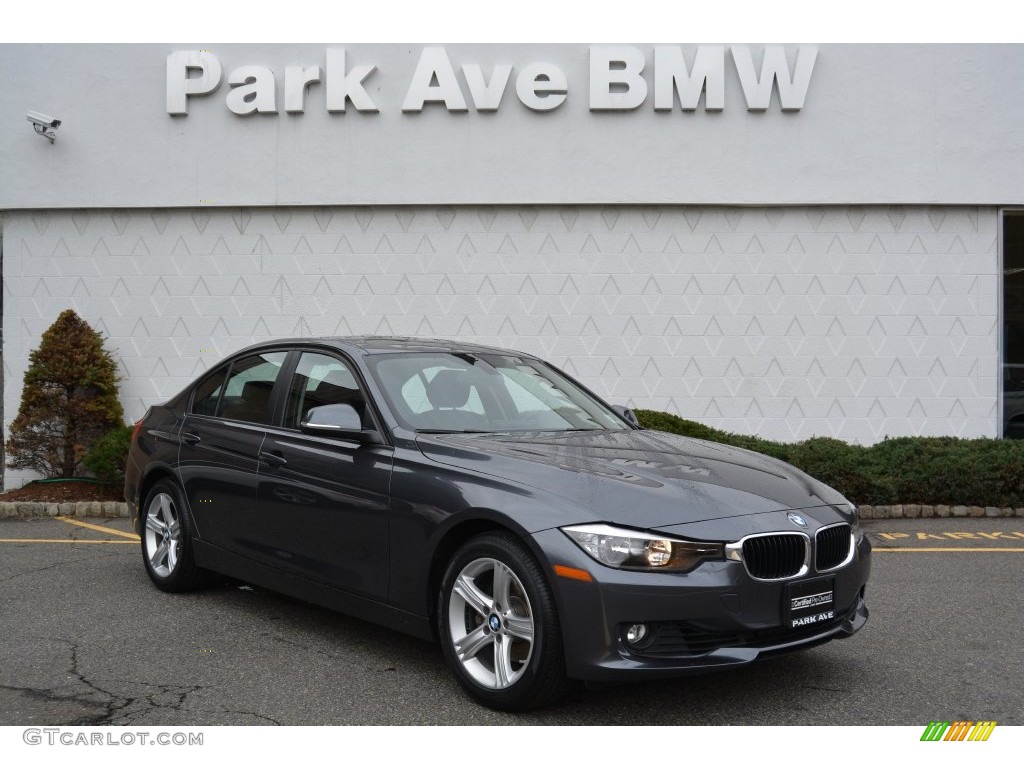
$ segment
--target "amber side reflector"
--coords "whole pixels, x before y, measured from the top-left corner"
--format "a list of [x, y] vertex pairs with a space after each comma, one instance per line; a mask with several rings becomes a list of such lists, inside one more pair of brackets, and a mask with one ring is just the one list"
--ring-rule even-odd
[[590, 573], [584, 570], [561, 565], [555, 565], [554, 570], [555, 574], [564, 578], [586, 582], [592, 582], [593, 578]]

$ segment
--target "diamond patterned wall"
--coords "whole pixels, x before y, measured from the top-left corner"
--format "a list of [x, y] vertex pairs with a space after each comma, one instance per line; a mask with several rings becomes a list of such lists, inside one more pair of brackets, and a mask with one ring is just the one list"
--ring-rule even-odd
[[60, 311], [69, 305], [106, 334], [124, 369], [123, 398], [129, 419], [174, 393], [223, 355], [255, 340], [273, 337], [365, 333], [453, 337], [528, 350], [548, 358], [614, 402], [667, 410], [722, 428], [787, 440], [822, 434], [860, 442], [907, 434], [995, 435], [997, 430], [997, 211], [993, 208], [935, 207], [466, 207], [424, 207], [31, 211], [8, 213], [4, 234], [4, 374], [6, 423], [15, 416], [28, 352]]

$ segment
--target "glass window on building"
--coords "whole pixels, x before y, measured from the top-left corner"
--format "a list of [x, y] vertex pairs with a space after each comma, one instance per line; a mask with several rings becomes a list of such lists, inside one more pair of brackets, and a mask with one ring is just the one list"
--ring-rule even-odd
[[1003, 266], [1004, 270], [1003, 293], [1003, 435], [1009, 438], [1024, 438], [1024, 211], [1006, 213], [1003, 218]]

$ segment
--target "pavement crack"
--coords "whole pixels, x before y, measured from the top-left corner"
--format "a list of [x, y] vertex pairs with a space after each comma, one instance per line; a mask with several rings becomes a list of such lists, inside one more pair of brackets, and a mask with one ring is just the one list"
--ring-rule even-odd
[[70, 668], [67, 673], [80, 685], [87, 689], [81, 692], [63, 690], [68, 686], [36, 687], [0, 685], [0, 689], [21, 693], [30, 697], [55, 702], [73, 702], [92, 708], [99, 708], [103, 711], [97, 716], [79, 718], [67, 725], [98, 725], [111, 724], [110, 721], [118, 711], [130, 705], [135, 699], [116, 694], [101, 687], [85, 676], [80, 667], [78, 644], [62, 638], [42, 637], [42, 640], [67, 645], [70, 650]]
[[[201, 690], [206, 686], [199, 685], [190, 685], [156, 684], [133, 681], [121, 681], [156, 689], [135, 699], [135, 703], [140, 704], [141, 708], [128, 714], [123, 713], [121, 725], [132, 725], [137, 724], [139, 720], [158, 710], [169, 710], [181, 713], [188, 696]], [[184, 711], [197, 712], [202, 711], [190, 709]]]
[[55, 563], [42, 567], [19, 572], [9, 576], [0, 579], [0, 584], [25, 576], [59, 568], [82, 561], [114, 557], [118, 557], [119, 553], [105, 553], [97, 552], [95, 554], [72, 558], [63, 559]]
[[[73, 682], [48, 688], [0, 685], [0, 689], [51, 702], [75, 703], [94, 710], [101, 710], [97, 714], [74, 717], [62, 725], [84, 726], [131, 725], [158, 711], [210, 713], [206, 710], [186, 708], [188, 697], [204, 689], [203, 685], [158, 684], [124, 679], [99, 680], [85, 669], [80, 643], [58, 637], [42, 637], [38, 639], [67, 646], [70, 658], [67, 673]], [[277, 725], [281, 723], [272, 717], [249, 711], [217, 710], [224, 713], [250, 716]], [[119, 692], [115, 688], [125, 685], [141, 687], [141, 692], [134, 694]]]
[[343, 656], [318, 648], [308, 645], [303, 644], [269, 632], [263, 632], [262, 635], [274, 641], [294, 647], [304, 651], [315, 653], [333, 659], [341, 659]]
[[79, 648], [77, 643], [58, 638], [58, 641], [66, 643], [70, 646], [71, 656], [71, 674], [77, 678], [81, 683], [99, 695], [107, 697], [106, 712], [91, 722], [81, 724], [90, 725], [113, 725], [112, 721], [118, 713], [130, 707], [137, 699], [133, 697], [124, 696], [117, 694], [102, 687], [85, 675], [81, 668], [79, 657]]
[[264, 720], [277, 726], [283, 726], [282, 722], [272, 717], [255, 712], [238, 710], [218, 710], [219, 713], [224, 714], [234, 714], [245, 715], [257, 718], [258, 719]]
[[70, 667], [68, 673], [80, 687], [85, 687], [85, 691], [64, 692], [65, 686], [55, 686], [48, 688], [23, 687], [2, 685], [0, 688], [21, 693], [28, 696], [53, 701], [78, 703], [88, 707], [102, 710], [98, 715], [73, 718], [67, 725], [85, 726], [90, 725], [112, 725], [114, 719], [119, 713], [133, 705], [137, 698], [116, 693], [101, 686], [84, 673], [79, 656], [79, 644], [63, 638], [42, 637], [38, 639], [67, 645], [70, 651]]
[[67, 564], [72, 561], [64, 560], [59, 561], [59, 562], [46, 566], [16, 573], [10, 576], [0, 579], [0, 583], [4, 583], [21, 577], [50, 570], [67, 565]]
[[[107, 702], [97, 701], [93, 695], [93, 691], [82, 693], [76, 693], [62, 692], [63, 686], [56, 686], [48, 688], [4, 685], [0, 684], [0, 690], [4, 690], [22, 694], [28, 697], [54, 703], [74, 703], [91, 708], [99, 708], [106, 711], [98, 717], [103, 718], [109, 709]], [[96, 724], [96, 718], [79, 718], [63, 724], [70, 725], [87, 725]]]

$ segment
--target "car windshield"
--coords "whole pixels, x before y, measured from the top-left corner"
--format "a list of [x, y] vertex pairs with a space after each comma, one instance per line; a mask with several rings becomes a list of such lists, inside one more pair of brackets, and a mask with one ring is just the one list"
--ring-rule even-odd
[[395, 415], [405, 427], [422, 432], [477, 432], [615, 430], [629, 429], [629, 425], [614, 412], [552, 368], [539, 360], [511, 355], [480, 353], [423, 352], [419, 353], [374, 355], [368, 358], [371, 369]]

